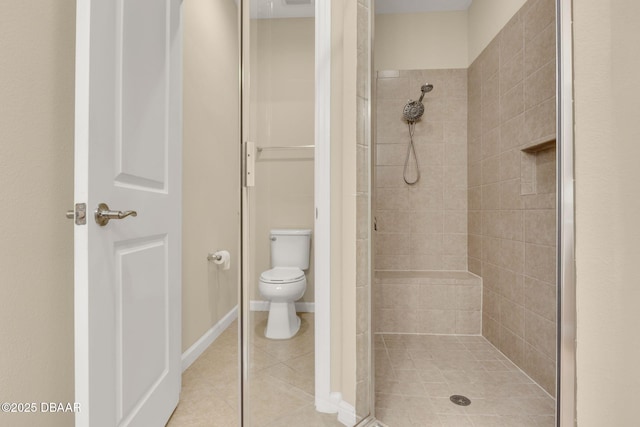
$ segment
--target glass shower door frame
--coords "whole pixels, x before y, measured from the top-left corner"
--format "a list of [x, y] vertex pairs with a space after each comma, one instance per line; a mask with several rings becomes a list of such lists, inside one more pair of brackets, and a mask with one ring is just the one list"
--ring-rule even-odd
[[557, 398], [556, 419], [556, 426], [574, 426], [576, 422], [576, 289], [575, 248], [574, 155], [573, 112], [573, 50], [572, 27], [572, 0], [556, 0], [557, 68], [556, 72], [557, 90], [557, 145], [558, 149], [557, 172], [557, 231], [557, 281], [558, 285], [557, 296], [557, 353], [556, 394]]

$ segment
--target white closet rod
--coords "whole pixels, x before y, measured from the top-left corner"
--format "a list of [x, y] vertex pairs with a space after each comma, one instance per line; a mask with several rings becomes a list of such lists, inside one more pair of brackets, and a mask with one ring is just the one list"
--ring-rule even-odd
[[315, 148], [315, 145], [300, 145], [298, 146], [276, 146], [262, 147], [258, 146], [257, 149], [258, 152], [266, 151], [271, 150], [277, 150], [294, 149], [298, 149]]

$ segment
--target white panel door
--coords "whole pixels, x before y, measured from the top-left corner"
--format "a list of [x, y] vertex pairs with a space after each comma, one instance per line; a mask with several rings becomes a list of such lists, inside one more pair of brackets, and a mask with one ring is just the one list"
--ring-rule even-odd
[[[180, 389], [181, 326], [181, 0], [77, 0], [77, 12], [75, 202], [87, 204], [86, 225], [75, 225], [75, 374], [76, 400], [82, 407], [76, 418], [76, 427], [125, 426], [155, 427], [165, 425], [178, 401]], [[135, 210], [138, 216], [111, 220], [105, 227], [95, 223], [94, 212], [100, 203], [106, 203], [113, 211]]]

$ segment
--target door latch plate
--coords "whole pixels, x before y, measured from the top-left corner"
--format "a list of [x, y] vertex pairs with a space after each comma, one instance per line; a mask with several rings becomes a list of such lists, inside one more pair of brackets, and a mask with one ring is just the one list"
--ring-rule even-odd
[[68, 219], [75, 219], [75, 225], [86, 225], [86, 203], [75, 203], [75, 210], [67, 211], [66, 215]]

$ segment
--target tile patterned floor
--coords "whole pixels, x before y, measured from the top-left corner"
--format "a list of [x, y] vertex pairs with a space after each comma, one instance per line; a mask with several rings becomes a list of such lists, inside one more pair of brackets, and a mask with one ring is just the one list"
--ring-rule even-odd
[[235, 320], [216, 340], [182, 375], [182, 388], [179, 403], [166, 427], [227, 427], [239, 425], [238, 394], [238, 373], [237, 324]]
[[[449, 427], [468, 426], [512, 426], [516, 427], [539, 426], [555, 426], [555, 401], [484, 338], [479, 336], [408, 335], [400, 334], [377, 334], [374, 341], [376, 364], [376, 417], [390, 427], [437, 426]], [[471, 405], [464, 407], [453, 404], [448, 398], [454, 394], [463, 395], [471, 399]]]
[[[445, 427], [473, 426], [528, 427], [554, 426], [555, 401], [481, 336], [450, 336], [377, 334], [374, 341], [376, 364], [376, 417], [390, 427], [440, 426]], [[316, 413], [313, 405], [314, 361], [313, 313], [301, 313], [301, 329], [294, 339], [278, 341], [265, 339], [266, 313], [255, 312], [251, 345], [252, 362], [250, 370], [250, 427], [308, 426], [313, 427], [342, 427], [334, 415]], [[232, 427], [238, 425], [237, 382], [237, 323], [234, 322], [183, 375], [183, 384], [180, 402], [167, 427]], [[448, 398], [454, 393], [469, 397], [473, 403], [466, 407], [455, 406]]]
[[[251, 335], [251, 357], [249, 394], [250, 400], [249, 427], [277, 427], [302, 425], [308, 426], [329, 427], [341, 427], [334, 414], [321, 414], [316, 412], [314, 406], [314, 334], [312, 313], [298, 313], [302, 320], [300, 332], [291, 340], [271, 340], [264, 337], [267, 312], [253, 312], [254, 328]], [[238, 407], [237, 402], [238, 384], [237, 357], [237, 324], [235, 321], [203, 354], [197, 361], [184, 372], [181, 399], [167, 427], [229, 427], [238, 426]]]

